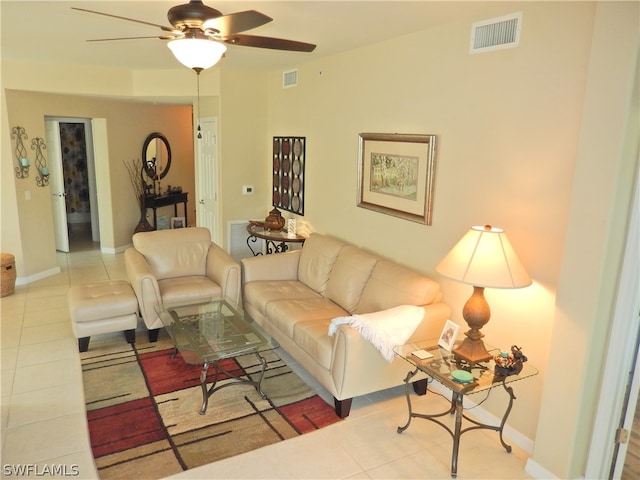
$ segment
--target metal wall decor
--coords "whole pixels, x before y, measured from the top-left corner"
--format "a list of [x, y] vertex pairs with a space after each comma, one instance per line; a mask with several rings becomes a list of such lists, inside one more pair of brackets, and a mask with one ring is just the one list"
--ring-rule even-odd
[[17, 178], [23, 179], [29, 177], [29, 171], [30, 163], [27, 155], [27, 151], [22, 140], [26, 140], [28, 137], [24, 128], [19, 126], [17, 126], [12, 128], [11, 133], [11, 138], [15, 140], [14, 154], [17, 162], [17, 166], [15, 170]]
[[32, 141], [31, 149], [35, 151], [36, 155], [35, 160], [35, 164], [39, 175], [36, 178], [37, 185], [40, 187], [44, 187], [49, 185], [49, 170], [47, 166], [47, 161], [42, 151], [47, 149], [44, 139], [40, 137], [35, 137]]
[[273, 137], [273, 155], [272, 159], [273, 171], [273, 181], [272, 204], [276, 207], [300, 215], [304, 215], [304, 195], [305, 165], [306, 157], [305, 153], [306, 137]]

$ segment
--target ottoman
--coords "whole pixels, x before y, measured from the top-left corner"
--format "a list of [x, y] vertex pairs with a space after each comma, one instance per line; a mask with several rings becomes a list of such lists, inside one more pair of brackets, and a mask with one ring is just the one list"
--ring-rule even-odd
[[126, 339], [129, 343], [135, 343], [135, 331], [138, 321], [138, 306], [137, 299], [129, 283], [125, 281], [113, 281], [72, 287], [68, 291], [68, 305], [74, 334], [78, 341], [79, 352], [87, 352], [91, 335], [115, 332], [120, 330], [124, 331]]

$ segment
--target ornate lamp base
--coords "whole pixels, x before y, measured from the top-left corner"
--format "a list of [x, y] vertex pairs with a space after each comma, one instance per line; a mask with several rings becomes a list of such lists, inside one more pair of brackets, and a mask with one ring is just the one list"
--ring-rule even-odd
[[463, 308], [463, 317], [471, 329], [465, 333], [466, 337], [462, 343], [453, 349], [453, 352], [456, 356], [466, 360], [471, 363], [476, 363], [486, 361], [493, 357], [487, 351], [482, 340], [483, 335], [479, 330], [490, 320], [490, 309], [484, 297], [484, 288], [475, 286], [473, 293]]
[[463, 342], [452, 350], [454, 355], [463, 359], [473, 364], [490, 360], [493, 356], [487, 352], [487, 351], [482, 340], [472, 340], [469, 338], [465, 338]]

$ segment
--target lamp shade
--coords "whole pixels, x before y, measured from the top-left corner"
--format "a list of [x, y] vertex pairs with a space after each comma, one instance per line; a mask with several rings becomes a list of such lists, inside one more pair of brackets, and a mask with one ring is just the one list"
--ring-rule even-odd
[[446, 277], [465, 283], [480, 287], [501, 288], [515, 288], [526, 287], [532, 283], [531, 279], [518, 258], [503, 229], [487, 226], [473, 226], [436, 267], [436, 271]]
[[211, 67], [219, 61], [228, 48], [225, 45], [217, 41], [208, 39], [198, 38], [181, 38], [167, 42], [168, 46], [178, 61], [187, 67], [193, 69], [199, 69], [203, 70]]

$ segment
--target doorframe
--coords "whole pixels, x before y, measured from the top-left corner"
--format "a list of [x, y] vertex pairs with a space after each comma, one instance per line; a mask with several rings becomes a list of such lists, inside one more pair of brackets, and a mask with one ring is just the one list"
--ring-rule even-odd
[[[45, 122], [51, 122], [55, 123], [58, 136], [60, 132], [60, 123], [80, 123], [84, 124], [85, 136], [85, 142], [87, 158], [87, 178], [89, 186], [89, 201], [92, 237], [92, 241], [96, 242], [100, 242], [99, 215], [99, 211], [97, 198], [97, 188], [94, 146], [93, 123], [92, 119], [84, 117], [71, 117], [45, 116]], [[64, 163], [62, 160], [62, 152], [58, 152], [61, 160], [61, 164], [62, 172], [64, 172]]]
[[[221, 186], [220, 177], [220, 160], [219, 123], [217, 115], [211, 115], [197, 119], [195, 109], [194, 111], [194, 125], [206, 123], [210, 122], [215, 124], [215, 134], [216, 140], [215, 144], [214, 165], [213, 169], [215, 173], [215, 202], [214, 206], [215, 214], [215, 227], [211, 233], [213, 242], [219, 245], [223, 245], [223, 234], [221, 212], [220, 190]], [[202, 151], [201, 144], [194, 128], [194, 139], [195, 163], [194, 168], [196, 195], [196, 224], [200, 227], [198, 212], [200, 208], [201, 192], [202, 185], [200, 176], [202, 165]]]
[[[640, 168], [636, 174], [635, 190], [620, 278], [616, 303], [607, 352], [606, 361], [586, 469], [585, 478], [609, 478], [612, 462], [616, 462], [615, 471], [619, 473], [623, 465], [628, 443], [621, 446], [615, 459], [616, 435], [622, 417], [626, 428], [630, 430], [640, 389], [640, 379], [638, 375], [633, 375], [629, 386], [629, 372], [635, 368], [636, 373], [640, 368], [640, 356], [636, 356], [638, 333], [640, 329], [640, 274], [637, 267], [640, 263]], [[626, 403], [627, 391], [629, 402]]]

